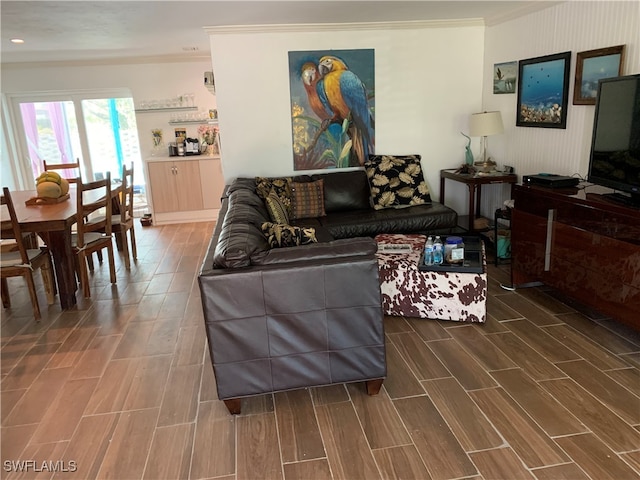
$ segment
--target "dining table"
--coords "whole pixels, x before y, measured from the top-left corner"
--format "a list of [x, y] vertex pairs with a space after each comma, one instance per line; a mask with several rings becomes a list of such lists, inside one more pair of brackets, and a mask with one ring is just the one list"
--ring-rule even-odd
[[[72, 228], [76, 222], [77, 215], [77, 189], [73, 183], [69, 189], [69, 198], [58, 203], [30, 205], [25, 204], [28, 200], [37, 196], [36, 190], [15, 190], [10, 192], [14, 205], [18, 222], [24, 232], [32, 232], [38, 234], [47, 246], [52, 254], [57, 288], [61, 306], [65, 310], [77, 305], [76, 292], [78, 286], [75, 273], [75, 255], [72, 245]], [[119, 198], [120, 184], [113, 184], [111, 190], [112, 204], [116, 209], [119, 204]], [[99, 198], [90, 198], [91, 192], [85, 192], [85, 201], [92, 202]], [[7, 221], [3, 213], [2, 221]]]

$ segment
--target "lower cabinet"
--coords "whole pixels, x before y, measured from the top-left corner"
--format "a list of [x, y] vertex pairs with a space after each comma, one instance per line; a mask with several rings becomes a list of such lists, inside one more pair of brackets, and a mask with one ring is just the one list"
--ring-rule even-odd
[[146, 163], [149, 194], [153, 213], [154, 224], [180, 223], [196, 221], [208, 221], [216, 219], [221, 204], [220, 199], [224, 186], [219, 157], [210, 157], [182, 159], [175, 157], [149, 159]]

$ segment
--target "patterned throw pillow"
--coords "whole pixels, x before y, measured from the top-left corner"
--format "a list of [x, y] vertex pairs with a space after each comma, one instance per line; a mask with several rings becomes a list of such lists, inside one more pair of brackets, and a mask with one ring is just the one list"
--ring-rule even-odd
[[325, 216], [324, 197], [324, 184], [323, 179], [311, 182], [291, 182], [291, 190], [292, 194], [291, 199], [292, 219], [309, 218], [315, 218]]
[[289, 224], [289, 217], [286, 206], [282, 202], [275, 190], [271, 190], [271, 191], [265, 199], [265, 203], [270, 217], [272, 222], [282, 224]]
[[317, 242], [314, 228], [300, 227], [292, 226], [284, 224], [266, 222], [261, 225], [261, 229], [268, 241], [271, 248], [299, 246]]
[[369, 161], [364, 164], [369, 184], [373, 208], [377, 210], [388, 208], [403, 208], [415, 205], [432, 203], [428, 187], [423, 176], [419, 155], [396, 156], [390, 155], [369, 155]]
[[281, 202], [286, 208], [288, 216], [291, 217], [291, 184], [292, 178], [290, 177], [275, 178], [261, 177], [255, 177], [256, 187], [256, 194], [265, 201], [271, 191], [275, 191]]

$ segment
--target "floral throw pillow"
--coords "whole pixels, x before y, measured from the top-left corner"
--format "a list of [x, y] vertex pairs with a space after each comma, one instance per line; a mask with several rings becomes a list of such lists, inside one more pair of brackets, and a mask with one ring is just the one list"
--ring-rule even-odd
[[275, 191], [282, 203], [286, 208], [288, 216], [291, 216], [291, 177], [274, 178], [262, 177], [255, 177], [256, 187], [256, 194], [265, 201], [271, 191]]
[[423, 176], [420, 160], [420, 155], [397, 156], [393, 155], [370, 155], [368, 160], [364, 165], [369, 183], [372, 203], [373, 208], [377, 210], [388, 208], [403, 208], [423, 204], [431, 204], [431, 199], [428, 187]]
[[324, 181], [322, 179], [312, 182], [291, 182], [291, 208], [292, 212], [291, 219], [310, 218], [315, 218], [325, 216], [324, 197]]
[[289, 217], [288, 213], [287, 208], [283, 203], [278, 195], [275, 190], [271, 190], [267, 197], [265, 198], [265, 202], [271, 221], [275, 223], [285, 224], [289, 224]]
[[271, 248], [288, 247], [317, 243], [317, 240], [314, 228], [300, 227], [292, 226], [284, 224], [266, 222], [261, 225], [261, 229], [267, 240]]

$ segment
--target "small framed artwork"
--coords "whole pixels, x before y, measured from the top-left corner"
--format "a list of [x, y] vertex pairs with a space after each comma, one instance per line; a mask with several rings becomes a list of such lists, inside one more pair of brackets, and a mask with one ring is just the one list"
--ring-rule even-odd
[[494, 64], [493, 79], [493, 94], [515, 94], [518, 69], [518, 64], [517, 60], [512, 62], [499, 63]]
[[571, 51], [523, 60], [519, 60], [518, 79], [517, 112], [516, 125], [526, 127], [559, 128], [566, 129], [570, 64], [571, 58]]
[[611, 47], [580, 52], [577, 53], [573, 104], [578, 105], [595, 105], [597, 89], [599, 80], [622, 75], [624, 55], [624, 45], [619, 45]]

